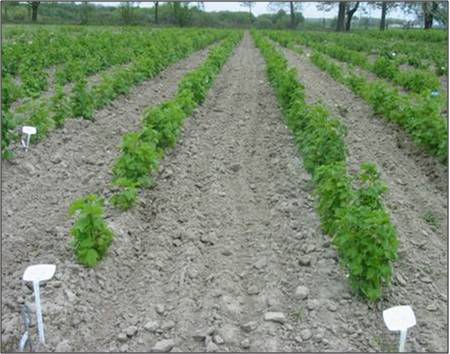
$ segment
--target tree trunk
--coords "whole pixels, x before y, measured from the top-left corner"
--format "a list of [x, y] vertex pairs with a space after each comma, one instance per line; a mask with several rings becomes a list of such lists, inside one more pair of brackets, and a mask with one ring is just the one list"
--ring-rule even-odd
[[344, 1], [340, 1], [339, 4], [338, 16], [337, 21], [337, 26], [336, 30], [339, 31], [344, 31], [345, 18], [346, 4]]
[[293, 30], [296, 26], [296, 20], [295, 16], [294, 5], [293, 1], [288, 2], [290, 3], [290, 10], [291, 24], [291, 28], [293, 28]]
[[387, 1], [383, 1], [382, 3], [381, 16], [380, 26], [380, 30], [382, 30], [382, 31], [386, 29], [386, 21], [387, 5]]
[[433, 20], [433, 16], [429, 5], [431, 4], [427, 2], [425, 2], [421, 5], [423, 6], [424, 18], [424, 29], [430, 29], [432, 28]]
[[38, 6], [39, 8], [40, 1], [33, 1], [31, 2], [32, 14], [32, 22], [37, 22], [38, 10]]
[[158, 16], [159, 2], [157, 1], [155, 2], [154, 3], [154, 7], [155, 11], [154, 16], [154, 20], [155, 24], [158, 24]]
[[351, 24], [352, 18], [354, 14], [357, 10], [359, 6], [360, 2], [357, 2], [353, 8], [347, 11], [347, 16], [345, 28], [346, 31], [350, 31], [351, 27]]

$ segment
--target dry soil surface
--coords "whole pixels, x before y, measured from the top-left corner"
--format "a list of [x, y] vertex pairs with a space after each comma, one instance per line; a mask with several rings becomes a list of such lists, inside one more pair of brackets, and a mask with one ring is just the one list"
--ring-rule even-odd
[[[344, 86], [338, 83], [311, 63], [306, 55], [301, 55], [286, 49], [282, 49], [291, 66], [297, 69], [300, 80], [305, 87], [306, 98], [309, 103], [322, 103], [333, 115], [344, 123], [348, 131], [345, 141], [349, 152], [349, 167], [355, 171], [361, 162], [375, 162], [389, 189], [385, 197], [386, 204], [389, 209], [394, 223], [397, 227], [400, 241], [399, 252], [400, 258], [395, 267], [395, 280], [392, 288], [389, 292], [386, 305], [412, 304], [418, 321], [416, 338], [425, 351], [445, 351], [447, 347], [447, 288], [448, 260], [447, 247], [447, 174], [446, 167], [421, 153], [416, 149], [405, 134], [395, 125], [386, 123], [381, 117], [376, 117], [369, 106]], [[425, 221], [427, 214], [434, 216], [435, 223]]]

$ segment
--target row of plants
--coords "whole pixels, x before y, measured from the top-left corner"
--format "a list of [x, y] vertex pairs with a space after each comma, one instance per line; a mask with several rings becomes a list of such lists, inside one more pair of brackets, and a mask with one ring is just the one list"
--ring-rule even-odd
[[[157, 171], [160, 159], [164, 157], [164, 152], [175, 145], [183, 122], [204, 99], [215, 78], [241, 38], [243, 33], [237, 32], [228, 32], [228, 36], [216, 47], [212, 49], [204, 63], [199, 67], [186, 75], [180, 83], [176, 94], [174, 98], [156, 107], [152, 107], [143, 114], [143, 125], [141, 131], [124, 134], [121, 150], [121, 155], [113, 168], [113, 185], [118, 187], [118, 191], [111, 197], [111, 203], [122, 210], [126, 210], [133, 206], [137, 198], [139, 188], [148, 187], [152, 185], [151, 175]], [[104, 200], [95, 194], [75, 200], [69, 209], [69, 213], [76, 216], [76, 220], [71, 230], [74, 250], [78, 261], [88, 267], [93, 267], [106, 255], [107, 251], [113, 240], [113, 233], [104, 220]]]
[[148, 187], [152, 185], [151, 175], [156, 171], [165, 151], [175, 146], [183, 122], [204, 99], [216, 76], [236, 45], [241, 40], [242, 32], [233, 32], [222, 43], [212, 50], [204, 63], [199, 67], [185, 76], [180, 83], [175, 97], [159, 106], [151, 108], [144, 113], [142, 129], [138, 132], [129, 133], [124, 136], [121, 148], [122, 153], [113, 169], [114, 180], [113, 184], [121, 189], [112, 198], [113, 204], [124, 210], [128, 209], [135, 203], [138, 188]]
[[[75, 40], [70, 40], [73, 34], [67, 33], [63, 37], [60, 33], [57, 40], [49, 43], [57, 42], [57, 46], [53, 52], [50, 50], [56, 46], [42, 47], [47, 42], [38, 37], [35, 46], [41, 49], [37, 52], [22, 51], [20, 45], [11, 44], [5, 51], [3, 58], [5, 59], [3, 77], [6, 81], [6, 87], [2, 87], [3, 91], [14, 91], [15, 95], [7, 95], [10, 104], [21, 98], [28, 97], [36, 98], [49, 88], [49, 76], [47, 68], [52, 63], [60, 63], [55, 69], [55, 82], [62, 85], [84, 76], [96, 73], [112, 66], [129, 62], [136, 56], [145, 52], [147, 46], [152, 44], [158, 34], [154, 31], [123, 31], [118, 33], [103, 31], [96, 33], [90, 32], [80, 36]], [[21, 60], [10, 62], [11, 58], [15, 58], [20, 55]]]
[[398, 243], [396, 229], [392, 224], [388, 213], [383, 205], [382, 196], [387, 190], [386, 186], [381, 182], [376, 168], [373, 164], [365, 163], [361, 165], [360, 172], [354, 176], [348, 173], [346, 165], [347, 152], [344, 141], [345, 127], [337, 120], [332, 118], [322, 105], [309, 105], [305, 102], [303, 86], [298, 82], [296, 69], [288, 69], [287, 61], [261, 33], [253, 32], [253, 37], [266, 62], [268, 77], [274, 88], [288, 126], [294, 134], [307, 171], [312, 174], [317, 198], [317, 208], [323, 230], [332, 237], [332, 242], [336, 247], [342, 263], [348, 272], [352, 288], [370, 301], [380, 300], [384, 288], [389, 285], [392, 277], [392, 262], [396, 260]]
[[120, 67], [103, 75], [98, 83], [92, 87], [88, 86], [86, 78], [82, 77], [77, 80], [70, 95], [65, 94], [63, 86], [58, 84], [54, 95], [50, 97], [42, 97], [24, 104], [11, 115], [6, 105], [2, 104], [2, 115], [10, 117], [9, 130], [4, 133], [9, 135], [2, 146], [2, 155], [6, 157], [10, 156], [7, 143], [13, 140], [16, 134], [14, 128], [22, 124], [35, 126], [38, 133], [31, 138], [33, 143], [43, 139], [54, 127], [61, 127], [66, 119], [73, 117], [82, 117], [86, 119], [92, 119], [94, 112], [108, 104], [120, 94], [126, 94], [135, 85], [154, 76], [169, 65], [210, 44], [225, 37], [228, 32], [223, 30], [186, 30], [182, 32], [178, 30], [159, 31], [159, 33], [150, 44], [145, 47], [145, 52], [138, 56], [127, 67]]
[[[370, 62], [368, 53], [349, 49], [337, 44], [318, 42], [304, 39], [307, 36], [300, 36], [286, 33], [269, 32], [269, 36], [276, 41], [275, 37], [281, 37], [288, 36], [284, 40], [290, 43], [306, 45], [335, 59], [358, 66], [377, 75], [378, 77], [387, 79], [404, 88], [412, 92], [418, 93], [431, 94], [431, 92], [439, 92], [441, 87], [439, 78], [431, 71], [425, 68], [417, 69], [402, 70], [400, 66], [403, 60], [401, 55], [392, 56], [392, 53], [388, 52], [383, 53], [378, 56], [374, 63]], [[415, 55], [414, 58], [419, 58]]]
[[438, 43], [424, 41], [420, 42], [416, 41], [377, 39], [373, 37], [354, 33], [342, 35], [337, 33], [311, 32], [306, 32], [301, 34], [305, 45], [309, 46], [311, 43], [334, 44], [345, 48], [351, 50], [366, 54], [395, 58], [397, 64], [408, 64], [416, 67], [420, 69], [430, 69], [430, 64], [434, 64], [434, 70], [437, 75], [446, 75], [448, 67], [447, 62], [446, 42]]
[[[448, 158], [448, 125], [441, 115], [442, 97], [434, 97], [428, 93], [404, 95], [398, 89], [379, 80], [372, 81], [363, 76], [352, 72], [348, 73], [340, 66], [332, 61], [327, 55], [314, 51], [310, 58], [313, 63], [321, 69], [325, 71], [337, 81], [347, 86], [369, 104], [375, 112], [389, 121], [396, 123], [405, 130], [416, 144], [428, 153], [438, 158], [442, 163], [446, 163]], [[282, 45], [286, 43], [286, 39], [278, 42]], [[271, 36], [272, 39], [277, 40], [277, 36]]]
[[437, 30], [439, 29], [425, 31], [419, 30], [414, 30], [393, 29], [384, 31], [375, 30], [355, 31], [354, 34], [358, 36], [381, 39], [386, 40], [393, 39], [398, 41], [399, 40], [415, 41], [423, 43], [424, 42], [432, 43], [433, 42], [445, 45], [448, 39], [448, 35], [446, 30]]

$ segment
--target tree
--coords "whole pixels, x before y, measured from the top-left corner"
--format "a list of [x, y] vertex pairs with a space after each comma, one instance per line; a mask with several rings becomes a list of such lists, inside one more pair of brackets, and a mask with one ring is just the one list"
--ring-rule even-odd
[[40, 1], [30, 1], [28, 3], [30, 7], [32, 12], [31, 17], [31, 21], [33, 22], [37, 22], [38, 10], [40, 3]]
[[125, 2], [121, 2], [120, 5], [120, 10], [122, 21], [125, 25], [129, 25], [132, 21], [133, 14], [132, 12], [132, 8], [134, 4], [135, 3], [127, 1]]
[[383, 1], [381, 7], [381, 15], [380, 26], [380, 30], [382, 30], [382, 31], [386, 29], [386, 18], [388, 5], [387, 1]]
[[81, 12], [81, 24], [85, 25], [89, 23], [89, 18], [92, 11], [92, 5], [88, 4], [90, 3], [86, 1], [82, 3]]
[[357, 11], [360, 4], [360, 2], [358, 1], [352, 6], [354, 7], [351, 7], [352, 3], [347, 3], [346, 15], [346, 22], [345, 29], [346, 31], [350, 31], [352, 18], [356, 11]]
[[252, 9], [254, 5], [254, 2], [252, 1], [245, 1], [240, 3], [242, 7], [247, 7], [249, 12], [249, 16], [250, 24], [253, 22], [253, 18]]
[[372, 6], [378, 9], [381, 9], [380, 26], [380, 30], [385, 30], [387, 27], [387, 23], [386, 18], [389, 11], [399, 6], [399, 2], [389, 1], [381, 1], [383, 2], [369, 3], [369, 6]]
[[424, 29], [428, 29], [432, 28], [433, 22], [433, 18], [432, 7], [434, 6], [434, 2], [432, 3], [427, 2], [423, 2], [422, 5], [423, 12], [424, 18]]
[[296, 28], [299, 22], [299, 16], [296, 16], [296, 11], [300, 11], [301, 9], [301, 3], [292, 1], [287, 1], [289, 2], [270, 2], [268, 7], [274, 10], [279, 9], [283, 9], [283, 10], [288, 6], [289, 6], [290, 16], [290, 24], [291, 28]]
[[434, 2], [435, 6], [432, 9], [433, 15], [433, 19], [434, 19], [438, 22], [446, 26], [448, 26], [448, 2]]
[[177, 2], [173, 2], [172, 4], [174, 20], [177, 25], [181, 27], [187, 26], [189, 23], [191, 19], [191, 13], [189, 7], [189, 2], [182, 2], [184, 3]]
[[346, 8], [346, 4], [344, 1], [340, 1], [339, 4], [338, 14], [336, 31], [344, 31], [345, 27], [345, 18]]
[[155, 24], [158, 24], [158, 15], [159, 5], [159, 1], [155, 1], [153, 2], [154, 4], [154, 20]]
[[448, 9], [448, 2], [437, 1], [427, 2], [407, 2], [402, 4], [402, 8], [405, 12], [412, 13], [416, 15], [419, 21], [423, 21], [424, 27], [425, 30], [432, 28], [434, 20], [436, 20], [444, 24], [448, 23], [447, 15]]

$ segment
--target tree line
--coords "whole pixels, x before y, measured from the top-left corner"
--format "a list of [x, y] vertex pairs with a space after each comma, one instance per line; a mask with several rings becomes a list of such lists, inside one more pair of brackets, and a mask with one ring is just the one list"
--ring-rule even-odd
[[[251, 27], [277, 29], [293, 29], [309, 25], [302, 14], [302, 2], [293, 1], [281, 2], [268, 2], [268, 6], [274, 13], [255, 16], [253, 10], [255, 5], [255, 1], [245, 1], [240, 3], [244, 11], [240, 12], [223, 11], [215, 12], [204, 12], [204, 2], [169, 2], [153, 1], [153, 7], [149, 8], [139, 7], [139, 2], [122, 2], [118, 7], [106, 6], [100, 6], [87, 2], [77, 3], [52, 3], [36, 1], [26, 2], [2, 2], [2, 21], [7, 22], [38, 22], [38, 14], [43, 18], [42, 22], [92, 24], [141, 24], [187, 26], [229, 27]], [[369, 13], [371, 9], [379, 9], [381, 14], [378, 20], [380, 30], [385, 30], [388, 24], [387, 16], [393, 9], [398, 8], [405, 13], [414, 14], [417, 19], [416, 23], [422, 23], [425, 29], [432, 28], [435, 23], [447, 26], [448, 3], [443, 1], [413, 2], [401, 2], [389, 1], [371, 2], [349, 1], [329, 1], [316, 3], [317, 10], [330, 13], [336, 11], [335, 19], [330, 20], [336, 31], [350, 31], [356, 14], [360, 13], [360, 18]], [[327, 20], [323, 18], [323, 28]]]

